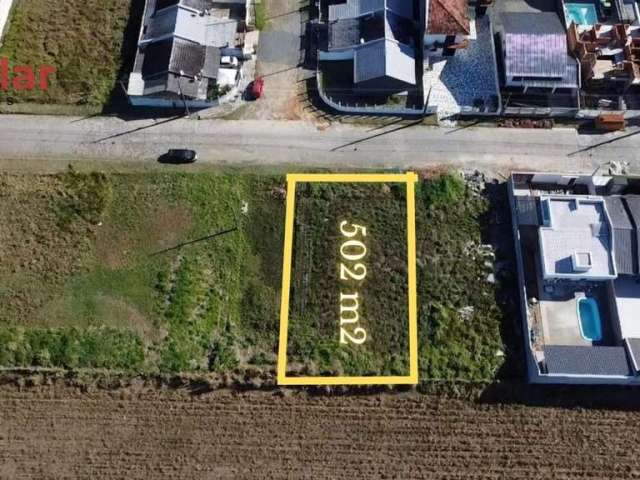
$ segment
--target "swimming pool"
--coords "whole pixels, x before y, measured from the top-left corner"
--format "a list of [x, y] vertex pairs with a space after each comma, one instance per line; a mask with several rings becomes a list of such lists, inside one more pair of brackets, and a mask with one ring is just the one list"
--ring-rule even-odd
[[598, 17], [595, 4], [587, 3], [565, 3], [565, 7], [568, 23], [574, 22], [578, 25], [585, 25], [590, 26], [598, 23]]
[[581, 333], [584, 339], [594, 342], [600, 341], [602, 338], [602, 327], [600, 314], [597, 300], [591, 297], [583, 297], [578, 300], [578, 313]]

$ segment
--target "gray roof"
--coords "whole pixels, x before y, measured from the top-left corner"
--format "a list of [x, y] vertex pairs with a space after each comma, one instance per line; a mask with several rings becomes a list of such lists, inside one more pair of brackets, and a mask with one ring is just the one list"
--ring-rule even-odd
[[627, 338], [626, 341], [628, 346], [629, 354], [634, 370], [639, 371], [640, 369], [640, 338]]
[[621, 376], [629, 376], [633, 374], [630, 367], [625, 348], [621, 346], [553, 346], [544, 346], [545, 361], [548, 373], [553, 374], [559, 374]]
[[354, 82], [357, 83], [385, 76], [393, 78], [412, 85], [416, 83], [414, 50], [410, 47], [387, 39], [380, 39], [380, 40], [366, 44], [356, 49], [354, 60]]
[[341, 49], [353, 47], [383, 38], [392, 39], [407, 45], [411, 45], [417, 30], [414, 23], [390, 10], [380, 10], [365, 16], [342, 18], [328, 23], [328, 49]]
[[540, 224], [538, 209], [538, 205], [535, 197], [527, 195], [527, 196], [515, 196], [518, 224], [518, 225], [531, 226], [539, 226]]
[[567, 64], [564, 77], [558, 79], [554, 78], [545, 79], [543, 78], [523, 78], [522, 84], [528, 87], [537, 88], [567, 88], [574, 89], [579, 87], [578, 78], [579, 69], [577, 60], [567, 54], [566, 57]]
[[534, 35], [551, 34], [567, 34], [557, 14], [553, 12], [502, 12], [500, 16], [501, 23], [505, 33], [530, 34]]
[[178, 38], [170, 38], [163, 41], [150, 44], [145, 48], [145, 56], [142, 71], [143, 77], [147, 77], [155, 75], [159, 73], [170, 72], [187, 76], [194, 77], [202, 72], [205, 63], [206, 51], [205, 47], [189, 41]]
[[[146, 0], [145, 14], [140, 32], [139, 43], [129, 88], [133, 95], [183, 94], [188, 97], [206, 99], [210, 80], [217, 78], [220, 65], [220, 48], [235, 47], [238, 21], [221, 19], [212, 16], [197, 14], [214, 6], [214, 0]], [[245, 0], [216, 0], [228, 5], [246, 6]]]
[[348, 18], [354, 18], [383, 9], [385, 5], [385, 0], [347, 0], [346, 2], [329, 6], [329, 21], [333, 21]]
[[414, 18], [413, 3], [411, 0], [348, 0], [344, 3], [329, 5], [329, 21], [332, 22], [338, 20], [349, 18], [354, 18], [385, 9], [391, 10], [398, 15], [408, 18]]
[[[338, 49], [356, 46], [360, 44], [362, 24], [359, 18], [351, 18], [338, 21], [329, 25], [328, 33], [329, 49]], [[384, 35], [384, 28], [381, 28], [380, 33], [380, 37]], [[384, 27], [383, 22], [380, 26]]]
[[146, 30], [144, 34], [143, 40], [151, 39], [167, 35], [173, 34], [176, 27], [176, 23], [178, 14], [178, 8], [170, 8], [172, 9], [167, 9], [153, 15], [148, 22]]
[[635, 230], [636, 247], [633, 253], [636, 260], [636, 264], [638, 267], [638, 272], [640, 275], [640, 244], [637, 242], [640, 242], [640, 196], [632, 195], [624, 196], [624, 201], [626, 205]]
[[221, 53], [219, 48], [215, 47], [206, 47], [204, 64], [202, 69], [202, 73], [204, 77], [211, 78], [217, 78], [221, 60]]
[[[354, 84], [385, 77], [397, 80], [412, 85], [416, 85], [415, 60], [415, 50], [411, 45], [415, 28], [414, 24], [404, 16], [413, 8], [401, 6], [401, 0], [374, 1], [370, 0], [351, 0], [345, 4], [330, 6], [330, 12], [333, 6], [333, 12], [330, 17], [328, 41], [329, 50], [354, 48]], [[357, 15], [368, 8], [371, 14], [364, 16]], [[398, 14], [398, 10], [403, 11], [403, 15]]]
[[531, 13], [521, 13], [509, 12], [501, 15], [505, 46], [505, 72], [507, 76], [529, 76], [560, 79], [566, 76], [569, 63], [566, 33], [556, 13], [549, 12]]
[[615, 249], [615, 257], [617, 269], [619, 274], [633, 275], [638, 273], [638, 269], [636, 265], [637, 247], [636, 233], [626, 209], [624, 198], [617, 196], [606, 196], [605, 200], [612, 225]]

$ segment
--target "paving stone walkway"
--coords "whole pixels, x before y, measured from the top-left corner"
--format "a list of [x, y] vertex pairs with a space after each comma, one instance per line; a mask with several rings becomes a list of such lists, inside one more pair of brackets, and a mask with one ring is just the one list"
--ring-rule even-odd
[[477, 35], [471, 39], [467, 48], [460, 50], [452, 57], [438, 57], [432, 59], [432, 70], [424, 73], [427, 77], [426, 86], [429, 107], [438, 107], [438, 118], [444, 120], [461, 112], [464, 107], [473, 107], [491, 111], [496, 109], [498, 95], [496, 63], [491, 34], [490, 22], [488, 16], [471, 21]]

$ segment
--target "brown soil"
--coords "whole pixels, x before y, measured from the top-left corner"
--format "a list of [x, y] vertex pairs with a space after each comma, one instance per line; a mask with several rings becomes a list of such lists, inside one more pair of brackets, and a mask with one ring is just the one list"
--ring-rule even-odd
[[640, 441], [637, 412], [488, 405], [433, 396], [401, 395], [337, 396], [282, 395], [272, 392], [235, 393], [225, 390], [197, 397], [184, 392], [151, 390], [83, 393], [68, 387], [40, 387], [24, 391], [4, 386], [0, 392], [0, 479], [153, 478], [231, 479], [242, 478], [339, 478], [504, 479], [640, 478], [640, 462], [633, 447]]
[[181, 205], [173, 206], [162, 202], [154, 204], [148, 199], [144, 203], [140, 202], [141, 207], [132, 207], [132, 209], [144, 209], [144, 213], [138, 213], [142, 221], [126, 230], [115, 219], [110, 223], [105, 223], [96, 238], [96, 255], [105, 266], [112, 269], [125, 268], [135, 261], [134, 254], [142, 252], [147, 255], [174, 246], [184, 240], [184, 235], [192, 226], [193, 222], [190, 213], [186, 207]]

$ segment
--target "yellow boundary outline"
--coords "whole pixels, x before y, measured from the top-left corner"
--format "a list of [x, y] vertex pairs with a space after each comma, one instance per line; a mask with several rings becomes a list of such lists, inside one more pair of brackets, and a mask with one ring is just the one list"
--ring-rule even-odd
[[[415, 216], [415, 183], [418, 179], [415, 173], [410, 172], [403, 174], [287, 174], [287, 192], [283, 267], [277, 371], [277, 384], [282, 385], [365, 385], [418, 384], [418, 352], [417, 307], [416, 239]], [[288, 377], [286, 373], [291, 270], [295, 216], [296, 184], [305, 182], [342, 183], [406, 183], [407, 193], [407, 230], [408, 264], [409, 350], [409, 376], [338, 376], [334, 377], [316, 376]]]

